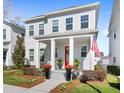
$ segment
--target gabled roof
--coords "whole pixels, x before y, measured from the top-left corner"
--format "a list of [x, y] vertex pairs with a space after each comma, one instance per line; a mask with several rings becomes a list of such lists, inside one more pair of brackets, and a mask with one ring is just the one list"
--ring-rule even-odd
[[18, 25], [12, 23], [7, 20], [3, 20], [3, 24], [5, 24], [11, 27], [13, 26], [19, 28], [17, 29], [25, 30], [22, 26]]

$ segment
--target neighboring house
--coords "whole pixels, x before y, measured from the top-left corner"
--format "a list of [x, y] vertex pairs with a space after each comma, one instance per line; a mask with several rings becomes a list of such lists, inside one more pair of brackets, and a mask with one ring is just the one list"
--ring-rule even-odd
[[109, 49], [110, 61], [110, 65], [115, 65], [120, 66], [120, 0], [115, 0], [114, 2], [114, 6], [113, 6], [111, 18], [109, 28], [109, 35], [108, 33], [109, 41]]
[[98, 64], [99, 64], [100, 60], [104, 55], [104, 52], [100, 52], [101, 56], [101, 58], [96, 55], [96, 54], [95, 52], [94, 62], [95, 60], [95, 65]]
[[100, 64], [105, 65], [109, 65], [109, 55], [105, 56], [103, 56], [100, 60]]
[[37, 68], [39, 68], [41, 64], [46, 63], [50, 63], [52, 66], [52, 70], [55, 70], [56, 65], [55, 61], [59, 58], [61, 58], [64, 62], [63, 69], [66, 65], [71, 64], [73, 64], [75, 58], [78, 58], [80, 61], [80, 69], [88, 70], [89, 69], [94, 69], [94, 62], [93, 57], [94, 59], [94, 53], [90, 52], [90, 51], [92, 44], [92, 40], [94, 35], [97, 36], [98, 31], [97, 26], [99, 11], [99, 9], [100, 3], [98, 2], [94, 3], [80, 6], [77, 6], [69, 8], [63, 9], [56, 11], [44, 14], [45, 15], [42, 15], [30, 18], [26, 20], [25, 19], [26, 27], [26, 35], [25, 39], [26, 47], [26, 57], [30, 63], [32, 65], [36, 65]]
[[17, 35], [22, 36], [24, 36], [24, 29], [21, 27], [17, 25], [11, 23], [5, 20], [3, 22], [3, 61], [5, 65], [10, 66], [8, 65], [13, 65], [12, 58], [11, 59], [12, 56], [12, 52], [13, 54], [14, 47], [16, 44], [16, 39]]

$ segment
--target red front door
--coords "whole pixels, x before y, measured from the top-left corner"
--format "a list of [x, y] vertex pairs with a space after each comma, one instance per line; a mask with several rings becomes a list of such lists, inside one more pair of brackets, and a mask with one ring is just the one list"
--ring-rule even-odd
[[65, 66], [69, 64], [69, 46], [65, 46], [65, 59], [64, 64]]

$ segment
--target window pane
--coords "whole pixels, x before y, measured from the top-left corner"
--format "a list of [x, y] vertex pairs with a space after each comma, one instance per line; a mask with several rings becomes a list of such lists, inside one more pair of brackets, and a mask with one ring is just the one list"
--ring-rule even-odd
[[32, 61], [34, 61], [34, 56], [30, 56], [29, 60]]
[[86, 57], [86, 54], [88, 53], [84, 52], [81, 52], [81, 57]]
[[32, 25], [33, 26], [29, 26], [29, 31], [34, 31], [34, 26]]
[[67, 25], [66, 26], [66, 30], [72, 30], [73, 29], [73, 25], [71, 24]]
[[88, 22], [83, 22], [85, 23], [81, 23], [81, 28], [88, 28]]
[[45, 29], [44, 28], [44, 24], [39, 24], [39, 30]]
[[83, 15], [85, 16], [81, 16], [81, 22], [89, 21], [88, 20], [88, 15]]
[[3, 29], [3, 39], [6, 39], [6, 29]]
[[72, 17], [70, 18], [66, 18], [66, 30], [72, 30], [73, 28], [73, 18]]
[[87, 46], [82, 46], [81, 49], [82, 53], [84, 51], [87, 51]]
[[45, 50], [44, 49], [40, 49], [40, 62], [44, 62], [44, 52]]
[[34, 31], [30, 31], [29, 34], [30, 36], [34, 35]]
[[32, 54], [34, 57], [34, 49], [30, 49], [29, 52], [30, 57]]
[[58, 26], [53, 26], [53, 32], [58, 32]]
[[52, 23], [53, 26], [58, 26], [58, 20], [53, 20]]
[[73, 18], [72, 17], [70, 18], [66, 18], [66, 24], [71, 23], [72, 25], [73, 21]]
[[34, 26], [32, 25], [33, 26], [29, 26], [29, 34], [30, 36], [34, 35]]

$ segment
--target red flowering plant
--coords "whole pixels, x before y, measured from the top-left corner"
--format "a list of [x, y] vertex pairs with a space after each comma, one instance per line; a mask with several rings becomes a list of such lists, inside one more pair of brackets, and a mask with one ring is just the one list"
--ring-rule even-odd
[[42, 67], [45, 69], [49, 69], [49, 70], [53, 67], [49, 64], [44, 64]]
[[66, 64], [65, 69], [71, 69], [75, 66], [71, 65], [67, 65]]

